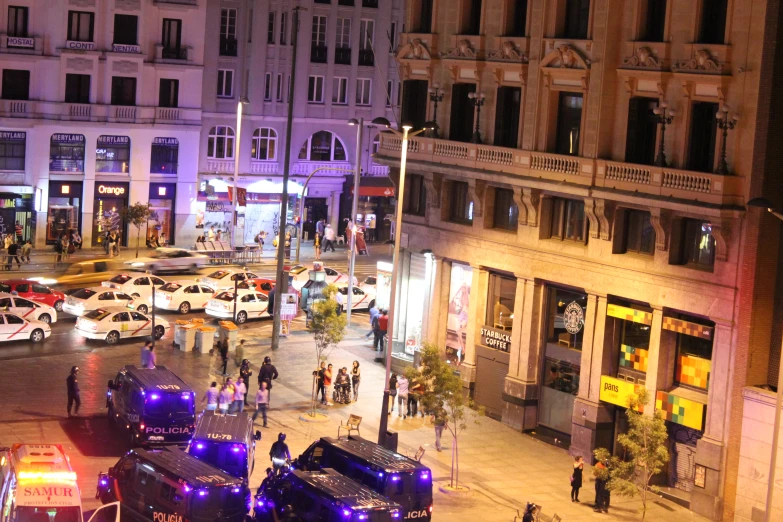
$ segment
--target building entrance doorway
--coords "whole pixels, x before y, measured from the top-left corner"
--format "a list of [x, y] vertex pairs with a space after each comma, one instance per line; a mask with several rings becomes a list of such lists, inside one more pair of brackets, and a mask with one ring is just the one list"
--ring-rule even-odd
[[328, 211], [327, 198], [307, 197], [304, 200], [303, 232], [311, 241], [314, 237], [315, 231], [316, 230], [315, 225], [319, 220], [324, 219], [328, 220]]

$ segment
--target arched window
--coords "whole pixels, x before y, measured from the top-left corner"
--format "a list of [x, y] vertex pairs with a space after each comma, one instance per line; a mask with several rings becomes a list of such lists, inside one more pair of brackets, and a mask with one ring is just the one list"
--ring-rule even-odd
[[276, 160], [276, 148], [277, 134], [275, 130], [270, 128], [259, 128], [254, 131], [252, 143], [251, 157], [255, 160]]
[[328, 131], [319, 131], [311, 136], [303, 145], [300, 151], [298, 159], [302, 160], [317, 161], [346, 161], [347, 159], [344, 145], [340, 139], [333, 133]]
[[234, 155], [234, 131], [231, 127], [223, 126], [211, 127], [209, 134], [207, 152], [208, 158], [217, 159], [232, 159]]

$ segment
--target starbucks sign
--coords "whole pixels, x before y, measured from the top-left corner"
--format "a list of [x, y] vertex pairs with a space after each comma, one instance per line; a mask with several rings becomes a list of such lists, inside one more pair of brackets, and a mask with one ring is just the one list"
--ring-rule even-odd
[[564, 326], [567, 332], [574, 335], [580, 332], [584, 325], [584, 313], [583, 308], [575, 301], [573, 301], [567, 305], [563, 313], [563, 318]]

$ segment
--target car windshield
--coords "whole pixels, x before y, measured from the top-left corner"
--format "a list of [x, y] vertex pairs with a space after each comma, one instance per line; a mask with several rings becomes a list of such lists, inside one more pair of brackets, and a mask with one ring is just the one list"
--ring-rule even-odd
[[234, 292], [228, 291], [224, 291], [226, 292], [222, 292], [213, 298], [215, 299], [223, 301], [233, 301], [234, 297]]
[[229, 274], [229, 272], [224, 270], [219, 271], [214, 272], [206, 277], [216, 279], [221, 279]]
[[243, 444], [230, 442], [198, 441], [194, 441], [191, 445], [189, 450], [192, 455], [238, 478], [244, 478], [247, 474], [248, 470], [246, 449]]
[[81, 299], [88, 299], [94, 295], [96, 294], [96, 292], [90, 289], [82, 289], [72, 294], [73, 297]]
[[130, 280], [131, 280], [131, 276], [127, 275], [119, 275], [109, 280], [111, 282], [119, 284], [124, 284]]
[[182, 286], [182, 285], [175, 283], [167, 283], [158, 289], [163, 291], [170, 292], [174, 292], [183, 287]]
[[84, 315], [84, 317], [89, 319], [93, 319], [97, 321], [102, 320], [111, 314], [105, 310], [99, 309], [95, 310], [89, 312]]
[[75, 506], [62, 507], [30, 506], [18, 506], [17, 513], [16, 522], [81, 522], [80, 509]]
[[230, 520], [239, 515], [243, 516], [246, 510], [245, 503], [245, 496], [243, 488], [237, 486], [231, 487], [223, 486], [200, 490], [194, 494], [191, 506], [191, 511], [192, 515], [190, 519], [193, 522], [212, 522], [216, 520]]
[[168, 418], [169, 416], [180, 417], [190, 416], [194, 414], [194, 407], [193, 394], [190, 392], [168, 392], [168, 393], [153, 391], [155, 392], [148, 392], [145, 397], [145, 415], [152, 417], [163, 417]]
[[424, 505], [428, 505], [432, 500], [432, 490], [431, 473], [425, 471], [423, 476], [421, 472], [413, 473], [397, 473], [388, 475], [382, 480], [383, 484], [382, 488], [370, 487], [388, 498], [406, 507], [410, 507], [409, 504], [412, 498]]

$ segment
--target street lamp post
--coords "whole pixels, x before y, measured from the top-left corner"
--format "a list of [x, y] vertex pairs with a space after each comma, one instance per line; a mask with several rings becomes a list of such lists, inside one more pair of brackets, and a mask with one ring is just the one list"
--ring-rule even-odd
[[666, 167], [665, 148], [665, 139], [666, 125], [671, 124], [675, 115], [675, 111], [668, 109], [668, 104], [663, 102], [653, 110], [657, 123], [661, 125], [661, 131], [658, 154], [655, 161], [655, 166], [662, 167]]
[[728, 115], [730, 108], [724, 104], [721, 109], [717, 112], [716, 116], [718, 128], [722, 129], [722, 139], [719, 163], [715, 172], [717, 174], [725, 175], [729, 174], [726, 158], [726, 151], [728, 132], [729, 130], [733, 130], [738, 120], [736, 113], [730, 119]]
[[235, 252], [237, 244], [236, 240], [238, 200], [238, 182], [239, 174], [240, 144], [241, 130], [243, 111], [243, 105], [248, 103], [247, 99], [243, 97], [237, 102], [237, 127], [235, 136], [234, 151], [234, 173], [233, 180], [232, 213], [232, 229], [230, 239], [231, 252]]
[[438, 136], [437, 116], [437, 112], [438, 104], [443, 100], [445, 92], [440, 88], [440, 84], [436, 82], [428, 89], [429, 95], [429, 100], [434, 103], [433, 118], [431, 123], [432, 129], [431, 133], [430, 133], [432, 137], [437, 138]]
[[346, 313], [347, 325], [351, 325], [352, 296], [353, 292], [354, 267], [356, 258], [356, 245], [357, 227], [355, 222], [358, 210], [358, 204], [360, 184], [360, 178], [362, 154], [363, 137], [364, 119], [361, 117], [357, 120], [353, 118], [348, 121], [348, 125], [357, 126], [357, 141], [356, 164], [354, 175], [354, 181], [351, 216], [350, 222], [353, 227], [351, 233], [349, 263], [349, 278], [347, 294], [347, 309]]
[[472, 106], [476, 108], [476, 118], [475, 129], [472, 137], [471, 142], [475, 144], [481, 144], [482, 142], [480, 132], [480, 116], [481, 108], [485, 102], [485, 93], [478, 93], [472, 92], [468, 94], [469, 102]]
[[395, 228], [393, 258], [389, 312], [387, 331], [386, 354], [386, 365], [383, 400], [382, 404], [378, 440], [379, 444], [384, 445], [388, 426], [388, 402], [390, 394], [389, 385], [391, 366], [396, 300], [397, 283], [399, 274], [399, 261], [404, 191], [408, 145], [408, 139], [427, 130], [423, 129], [410, 133], [411, 124], [403, 124], [403, 133], [392, 129], [388, 120], [379, 117], [373, 120], [373, 124], [384, 126], [394, 134], [402, 137], [399, 181], [397, 189], [397, 203], [395, 213]]
[[[766, 522], [772, 522], [771, 513], [773, 502], [774, 486], [775, 480], [781, 418], [781, 409], [783, 405], [783, 364], [779, 364], [775, 411], [773, 426], [773, 436], [770, 463], [768, 477], [769, 481], [768, 484], [764, 520]], [[773, 204], [764, 198], [753, 198], [747, 204], [748, 207], [759, 207], [764, 208], [770, 213], [783, 222], [783, 214], [774, 210]]]

